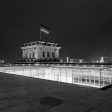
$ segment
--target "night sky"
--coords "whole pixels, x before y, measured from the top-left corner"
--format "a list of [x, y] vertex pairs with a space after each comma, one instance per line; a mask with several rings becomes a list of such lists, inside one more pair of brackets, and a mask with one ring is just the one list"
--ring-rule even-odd
[[50, 35], [48, 35], [42, 34], [42, 40], [45, 41], [49, 41], [59, 43], [59, 44], [62, 48], [60, 51], [61, 58], [65, 59], [66, 55], [72, 58], [78, 58], [91, 59], [102, 56], [108, 57], [112, 57], [112, 0], [29, 0], [3, 0], [0, 4], [0, 39], [0, 55], [1, 59], [3, 59], [7, 61], [15, 61], [21, 59], [22, 55], [20, 47], [25, 43], [28, 42], [35, 41], [39, 40], [40, 28], [40, 24], [44, 24], [45, 26], [49, 27], [50, 31]]

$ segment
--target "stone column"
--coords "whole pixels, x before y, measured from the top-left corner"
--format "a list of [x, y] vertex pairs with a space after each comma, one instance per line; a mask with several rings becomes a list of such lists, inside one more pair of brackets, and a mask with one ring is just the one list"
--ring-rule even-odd
[[39, 52], [39, 59], [42, 59], [42, 49], [40, 47]]
[[28, 51], [29, 58], [31, 58], [30, 52], [30, 48]]
[[30, 58], [30, 52], [28, 48], [27, 53], [27, 58]]
[[47, 50], [45, 50], [45, 59], [47, 59]]
[[25, 49], [22, 49], [22, 57], [25, 58]]
[[24, 53], [24, 58], [27, 58], [27, 52], [25, 48]]
[[27, 58], [27, 53], [26, 48], [24, 52], [25, 52], [25, 58]]
[[59, 56], [59, 49], [57, 49], [55, 53], [56, 54], [56, 58], [60, 57]]
[[33, 57], [33, 49], [30, 49], [31, 57], [32, 59]]
[[34, 50], [35, 54], [35, 59], [38, 59], [37, 49]]
[[24, 52], [25, 54], [25, 58], [27, 58], [27, 53], [26, 48]]

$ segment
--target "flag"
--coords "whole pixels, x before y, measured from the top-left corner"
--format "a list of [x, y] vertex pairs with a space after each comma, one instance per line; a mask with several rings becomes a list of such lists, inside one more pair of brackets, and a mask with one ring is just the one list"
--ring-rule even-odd
[[49, 29], [45, 26], [41, 24], [40, 27], [40, 31], [46, 33], [44, 34], [49, 34], [50, 33]]

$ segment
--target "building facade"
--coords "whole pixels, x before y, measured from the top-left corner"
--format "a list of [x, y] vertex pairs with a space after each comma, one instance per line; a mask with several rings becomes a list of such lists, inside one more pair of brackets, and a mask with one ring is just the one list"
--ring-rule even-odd
[[39, 41], [35, 41], [37, 42], [32, 42], [24, 44], [24, 45], [25, 46], [21, 47], [22, 51], [22, 57], [23, 59], [32, 60], [36, 60], [41, 61], [39, 60], [43, 61], [41, 60], [45, 61], [49, 60], [53, 61], [54, 60], [58, 60], [59, 58], [59, 51], [61, 47], [58, 46], [58, 44], [54, 43]]

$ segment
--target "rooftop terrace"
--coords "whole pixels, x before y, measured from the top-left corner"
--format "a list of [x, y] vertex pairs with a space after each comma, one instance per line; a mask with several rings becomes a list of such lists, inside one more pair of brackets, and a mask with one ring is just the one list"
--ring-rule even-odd
[[104, 90], [88, 87], [83, 87], [78, 85], [62, 83], [63, 82], [56, 82], [39, 79], [32, 78], [21, 76], [13, 75], [2, 73], [0, 73], [0, 112], [46, 112], [111, 112], [112, 110], [112, 90], [111, 86], [109, 89]]

